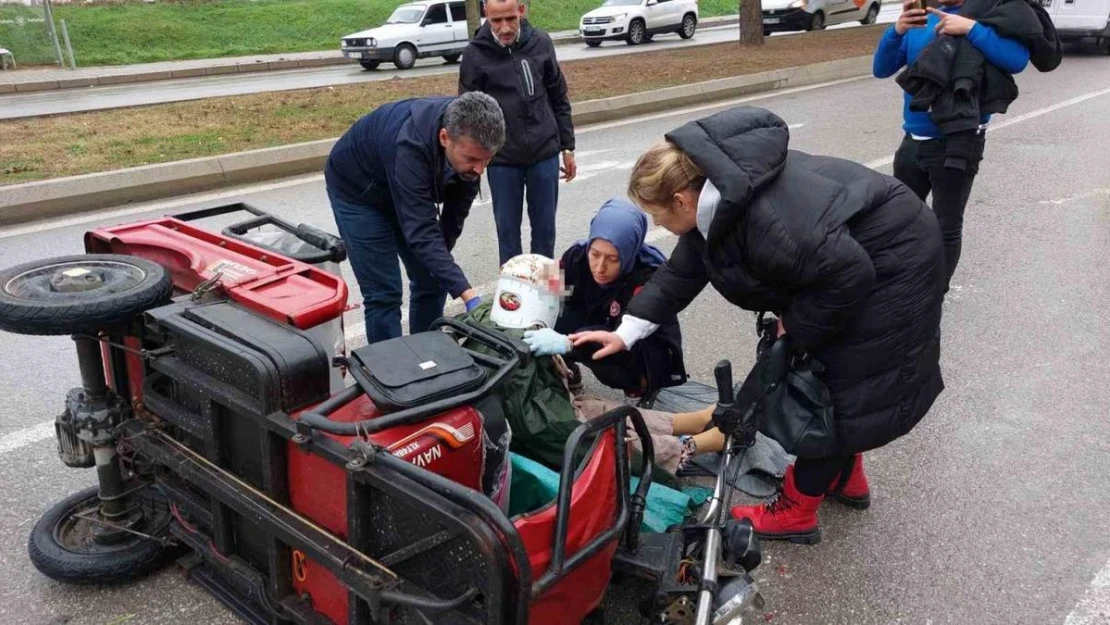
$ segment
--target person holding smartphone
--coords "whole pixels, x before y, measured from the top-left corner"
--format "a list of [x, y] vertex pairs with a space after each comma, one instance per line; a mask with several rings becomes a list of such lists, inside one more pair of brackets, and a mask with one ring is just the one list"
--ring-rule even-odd
[[[895, 155], [892, 174], [910, 188], [924, 201], [932, 191], [932, 208], [942, 231], [947, 269], [946, 292], [949, 287], [961, 254], [963, 217], [985, 148], [985, 132], [991, 116], [985, 113], [981, 115], [978, 127], [970, 131], [945, 134], [934, 120], [933, 110], [911, 110], [912, 94], [907, 91], [904, 95], [904, 138]], [[873, 72], [877, 78], [889, 78], [904, 67], [914, 65], [927, 47], [939, 36], [963, 37], [980, 53], [986, 62], [1009, 74], [1016, 74], [1024, 70], [1030, 59], [1030, 50], [1019, 41], [1002, 37], [992, 28], [960, 14], [965, 0], [937, 0], [937, 7], [927, 6], [925, 0], [907, 0], [896, 23], [885, 32], [874, 55]]]

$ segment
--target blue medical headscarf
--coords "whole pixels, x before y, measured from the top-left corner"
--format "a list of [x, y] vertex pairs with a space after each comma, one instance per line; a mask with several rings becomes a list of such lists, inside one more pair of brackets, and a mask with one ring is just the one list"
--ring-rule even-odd
[[620, 258], [620, 269], [622, 278], [632, 270], [638, 260], [652, 267], [658, 267], [666, 261], [665, 255], [655, 247], [644, 243], [648, 228], [647, 216], [628, 200], [614, 198], [605, 202], [591, 221], [588, 240], [578, 242], [587, 248], [595, 239], [602, 239], [612, 244], [618, 251]]

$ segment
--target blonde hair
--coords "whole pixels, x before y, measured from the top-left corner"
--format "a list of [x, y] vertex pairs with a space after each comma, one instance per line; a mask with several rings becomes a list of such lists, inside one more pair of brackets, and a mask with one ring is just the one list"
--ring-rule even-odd
[[639, 158], [631, 173], [628, 190], [629, 198], [648, 213], [656, 212], [661, 208], [671, 208], [674, 195], [690, 187], [700, 191], [706, 179], [704, 172], [677, 146], [669, 141], [664, 140], [653, 145]]

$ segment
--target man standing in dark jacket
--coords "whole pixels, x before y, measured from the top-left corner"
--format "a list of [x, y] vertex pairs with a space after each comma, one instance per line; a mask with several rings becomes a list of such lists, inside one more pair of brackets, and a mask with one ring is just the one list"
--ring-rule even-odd
[[451, 254], [480, 185], [480, 176], [502, 144], [505, 134], [503, 115], [497, 103], [486, 94], [474, 93], [455, 98], [449, 97], [404, 100], [385, 105], [358, 120], [336, 143], [325, 166], [325, 183], [335, 219], [363, 297], [367, 341], [371, 343], [401, 336], [402, 281], [398, 259], [404, 263], [410, 285], [410, 333], [425, 331], [443, 312], [447, 293], [464, 301], [469, 312], [481, 301]]
[[[893, 174], [924, 200], [932, 192], [932, 208], [942, 231], [949, 286], [961, 253], [963, 216], [984, 151], [986, 128], [991, 116], [985, 112], [971, 130], [950, 134], [943, 133], [936, 122], [934, 113], [911, 106], [914, 97], [906, 92], [904, 104], [904, 138], [895, 156]], [[986, 62], [1009, 74], [1022, 72], [1031, 58], [1029, 50], [1018, 41], [1001, 37], [994, 29], [959, 14], [965, 0], [939, 0], [940, 9], [919, 10], [914, 2], [905, 2], [905, 9], [894, 26], [885, 32], [874, 55], [873, 74], [879, 78], [891, 77], [903, 67], [914, 64], [925, 50], [942, 35], [949, 36], [938, 43], [952, 47], [958, 46], [958, 38], [963, 38], [981, 54]]]
[[557, 62], [553, 43], [547, 34], [533, 27], [524, 19], [525, 5], [519, 0], [486, 0], [486, 21], [464, 51], [460, 74], [460, 93], [482, 91], [496, 99], [504, 112], [508, 136], [506, 143], [491, 163], [488, 175], [498, 236], [500, 265], [522, 253], [521, 230], [524, 202], [526, 196], [531, 230], [531, 252], [554, 258], [555, 226], [561, 152], [563, 179], [569, 182], [576, 177], [575, 140], [566, 83]]

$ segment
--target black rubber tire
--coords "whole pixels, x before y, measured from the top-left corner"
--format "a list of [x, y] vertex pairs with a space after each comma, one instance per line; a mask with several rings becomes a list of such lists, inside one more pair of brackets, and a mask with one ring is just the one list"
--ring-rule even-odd
[[824, 30], [826, 26], [826, 22], [824, 14], [822, 11], [818, 11], [812, 15], [807, 26], [807, 30], [812, 31], [817, 31]]
[[[69, 549], [59, 543], [56, 538], [55, 529], [70, 516], [73, 511], [95, 505], [98, 495], [98, 487], [94, 486], [78, 492], [51, 507], [32, 528], [28, 544], [28, 552], [31, 561], [38, 570], [51, 579], [72, 584], [103, 585], [120, 584], [136, 580], [161, 568], [176, 554], [176, 550], [165, 546], [158, 542], [138, 536], [97, 554], [81, 553]], [[166, 534], [164, 526], [150, 535]], [[165, 526], [169, 521], [168, 513], [165, 518]]]
[[763, 35], [764, 37], [768, 37], [771, 36], [772, 33], [773, 32], [767, 29], [764, 29], [763, 31]]
[[[394, 53], [393, 63], [397, 69], [405, 70], [410, 69], [415, 65], [417, 58], [417, 53], [415, 48], [410, 44], [405, 43], [397, 46]], [[406, 59], [403, 54], [405, 50], [412, 52]]]
[[[696, 31], [697, 25], [697, 18], [691, 13], [684, 15], [682, 24], [677, 32], [682, 39], [689, 39], [693, 37]], [[688, 22], [693, 22], [691, 24], [688, 29]]]
[[[90, 254], [46, 259], [24, 264], [0, 271], [0, 330], [21, 334], [46, 335], [92, 334], [128, 323], [135, 316], [165, 301], [170, 297], [173, 287], [171, 276], [161, 265], [145, 259], [131, 256]], [[76, 269], [83, 264], [100, 262], [126, 265], [143, 271], [142, 280], [123, 291], [101, 289], [69, 294], [70, 297], [44, 300], [20, 296], [9, 291], [13, 280], [29, 272], [57, 265], [73, 264]]]
[[599, 48], [602, 42], [600, 41], [588, 40], [585, 42], [588, 47], [593, 48]]
[[455, 64], [459, 62], [461, 58], [462, 54], [450, 54], [448, 55], [444, 55], [443, 58], [448, 64]]
[[359, 62], [362, 67], [366, 70], [372, 71], [378, 69], [381, 63], [381, 60], [360, 60]]
[[872, 4], [869, 8], [867, 13], [864, 19], [859, 22], [863, 25], [871, 25], [876, 23], [880, 8], [878, 4]]
[[645, 42], [646, 38], [646, 27], [643, 21], [639, 19], [636, 19], [631, 22], [629, 26], [629, 31], [626, 40], [629, 45], [639, 45]]

